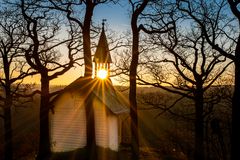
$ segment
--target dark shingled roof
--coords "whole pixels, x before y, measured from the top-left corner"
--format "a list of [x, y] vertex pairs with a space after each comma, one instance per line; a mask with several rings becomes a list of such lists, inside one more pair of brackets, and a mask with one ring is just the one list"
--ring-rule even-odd
[[96, 78], [95, 79], [89, 78], [80, 77], [73, 82], [71, 84], [64, 88], [64, 90], [61, 94], [54, 98], [54, 102], [55, 101], [62, 96], [60, 95], [66, 93], [64, 92], [69, 92], [83, 95], [84, 97], [85, 95], [88, 100], [92, 100], [92, 98], [97, 97], [102, 103], [106, 105], [109, 110], [115, 114], [118, 114], [125, 113], [129, 112], [129, 105], [121, 96], [117, 95], [117, 94], [114, 88], [110, 79], [103, 80]]
[[104, 28], [103, 26], [102, 30], [98, 44], [95, 55], [93, 61], [93, 62], [102, 63], [112, 63], [112, 59], [111, 58], [109, 49], [107, 39], [105, 33]]
[[97, 83], [97, 84], [94, 89], [93, 92], [94, 95], [99, 98], [100, 101], [106, 105], [108, 109], [112, 111], [113, 113], [118, 114], [129, 112], [129, 105], [125, 103], [124, 105], [124, 101], [123, 97], [122, 97], [118, 95], [117, 94], [114, 88], [110, 79], [105, 80], [103, 81], [99, 79], [96, 79]]

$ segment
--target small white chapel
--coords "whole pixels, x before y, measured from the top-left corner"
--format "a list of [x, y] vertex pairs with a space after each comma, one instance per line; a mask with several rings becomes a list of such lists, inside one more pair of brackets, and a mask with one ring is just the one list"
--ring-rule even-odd
[[[109, 150], [114, 152], [118, 152], [121, 139], [121, 129], [119, 125], [119, 115], [124, 114], [129, 112], [128, 103], [124, 102], [123, 98], [121, 98], [114, 88], [110, 78], [110, 64], [112, 61], [104, 28], [104, 21], [102, 27], [102, 31], [100, 37], [93, 60], [93, 70], [94, 68], [93, 78], [89, 78], [81, 77], [72, 82], [71, 84], [64, 88], [63, 92], [53, 99], [53, 107], [49, 113], [49, 120], [51, 151], [53, 153], [69, 153], [86, 148], [88, 142], [87, 137], [88, 136], [87, 132], [90, 124], [94, 130], [93, 141], [97, 148], [101, 148], [107, 153], [105, 150]], [[92, 110], [92, 116], [93, 123], [86, 123], [90, 119], [86, 113], [90, 107]]]

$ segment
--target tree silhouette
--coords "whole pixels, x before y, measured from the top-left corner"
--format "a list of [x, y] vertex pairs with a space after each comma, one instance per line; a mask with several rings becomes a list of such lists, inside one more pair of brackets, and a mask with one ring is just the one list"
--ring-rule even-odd
[[36, 74], [36, 72], [32, 71], [26, 63], [24, 59], [24, 54], [21, 49], [26, 41], [26, 37], [23, 34], [24, 31], [22, 22], [16, 14], [10, 9], [2, 9], [0, 12], [0, 36], [1, 34], [0, 41], [0, 70], [1, 72], [0, 85], [3, 89], [3, 93], [1, 93], [0, 98], [2, 105], [0, 105], [3, 109], [3, 115], [1, 115], [4, 121], [4, 149], [5, 153], [4, 155], [4, 159], [9, 160], [13, 160], [12, 131], [12, 118], [11, 114], [13, 106], [18, 104], [19, 99], [21, 93], [27, 90], [21, 85], [24, 79], [28, 76]]
[[[240, 45], [239, 36], [238, 32], [240, 17], [240, 12], [238, 7], [239, 3], [238, 1], [229, 0], [227, 1], [221, 0], [223, 1], [183, 1], [179, 0], [177, 4], [179, 9], [194, 20], [199, 26], [202, 30], [205, 37], [207, 41], [212, 47], [212, 48], [218, 52], [222, 55], [233, 61], [235, 66], [235, 81], [233, 97], [232, 102], [232, 139], [231, 159], [239, 159], [240, 157], [238, 150], [240, 146], [240, 140], [239, 136], [240, 132], [238, 129], [238, 124], [240, 113], [239, 103], [240, 103], [240, 69]], [[197, 7], [200, 12], [193, 11]]]
[[130, 90], [129, 95], [130, 107], [131, 127], [131, 142], [132, 147], [133, 159], [139, 159], [139, 145], [138, 126], [138, 118], [137, 109], [136, 90], [136, 82], [137, 70], [139, 54], [139, 31], [140, 31], [138, 23], [139, 16], [143, 11], [147, 5], [149, 1], [150, 0], [144, 0], [143, 2], [135, 3], [131, 0], [128, 1], [130, 2], [132, 9], [131, 25], [132, 35], [132, 56], [129, 73], [130, 72], [129, 78], [130, 76]]
[[[162, 2], [156, 1], [145, 0], [141, 2], [137, 2], [130, 0], [129, 1], [129, 2], [131, 6], [131, 25], [132, 37], [131, 60], [129, 69], [130, 83], [130, 90], [129, 94], [130, 108], [131, 123], [132, 143], [133, 159], [138, 159], [139, 153], [138, 127], [137, 101], [136, 99], [137, 79], [137, 73], [139, 62], [139, 55], [143, 52], [145, 51], [144, 47], [139, 48], [140, 42], [140, 31], [142, 31], [148, 34], [159, 33], [157, 34], [162, 34], [167, 32], [172, 29], [171, 22], [172, 21], [164, 21], [166, 20], [164, 16], [161, 11], [157, 10], [159, 9], [162, 10], [159, 8], [154, 8], [155, 6], [159, 6], [163, 3]], [[161, 26], [161, 28], [156, 28], [147, 23], [152, 20], [157, 21]], [[158, 15], [160, 17], [162, 17], [157, 20], [153, 18]], [[152, 10], [153, 8], [153, 12], [149, 12]]]
[[[147, 57], [147, 64], [146, 62], [147, 74], [145, 75], [148, 79], [139, 77], [140, 82], [144, 84], [151, 85], [183, 96], [175, 102], [185, 97], [193, 100], [195, 105], [195, 155], [194, 159], [204, 160], [204, 117], [205, 113], [204, 106], [207, 95], [205, 93], [224, 72], [231, 63], [232, 62], [226, 63], [226, 58], [215, 52], [211, 48], [207, 42], [201, 31], [197, 26], [193, 25], [190, 27], [189, 31], [184, 31], [180, 29], [182, 27], [177, 25], [177, 21], [175, 21], [175, 28], [166, 34], [156, 35], [153, 36], [153, 43], [157, 44], [161, 48], [160, 51], [166, 53], [165, 58], [159, 58], [159, 56]], [[171, 105], [169, 108], [162, 109], [169, 112], [169, 109], [175, 105]]]
[[[78, 50], [79, 44], [75, 39], [74, 29], [70, 26], [68, 34], [70, 38], [60, 39], [58, 38], [58, 34], [62, 27], [61, 20], [57, 13], [52, 10], [48, 8], [40, 7], [42, 2], [38, 1], [30, 1], [21, 0], [19, 5], [21, 12], [21, 14], [25, 24], [24, 26], [27, 30], [26, 36], [28, 37], [28, 43], [27, 43], [24, 51], [27, 62], [31, 67], [33, 69], [40, 74], [41, 82], [40, 111], [39, 120], [40, 118], [40, 131], [39, 150], [38, 154], [37, 159], [43, 159], [47, 158], [50, 154], [49, 127], [49, 116], [48, 118], [49, 109], [52, 107], [50, 102], [51, 98], [60, 92], [56, 92], [50, 93], [49, 87], [50, 81], [65, 73], [72, 68], [74, 64], [80, 58], [76, 58], [76, 54]], [[60, 62], [60, 53], [57, 51], [57, 47], [66, 47], [67, 51], [68, 62]]]

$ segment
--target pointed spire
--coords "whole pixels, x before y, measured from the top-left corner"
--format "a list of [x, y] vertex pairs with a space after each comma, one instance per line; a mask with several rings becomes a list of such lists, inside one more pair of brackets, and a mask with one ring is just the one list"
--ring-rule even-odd
[[112, 59], [111, 58], [109, 49], [107, 39], [105, 34], [105, 30], [104, 27], [106, 19], [103, 19], [102, 22], [102, 30], [99, 41], [98, 42], [98, 43], [95, 55], [94, 56], [93, 62], [100, 63], [112, 63]]

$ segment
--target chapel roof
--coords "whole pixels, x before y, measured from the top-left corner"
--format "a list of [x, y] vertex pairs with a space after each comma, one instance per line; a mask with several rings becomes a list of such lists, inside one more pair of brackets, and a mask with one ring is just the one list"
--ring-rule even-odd
[[104, 22], [103, 20], [102, 26], [102, 30], [98, 43], [95, 55], [94, 56], [93, 62], [102, 63], [112, 63], [112, 61], [110, 53], [108, 44], [105, 32], [104, 26]]
[[[93, 92], [96, 97], [106, 105], [108, 109], [112, 111], [113, 113], [117, 114], [126, 113], [124, 112], [129, 112], [128, 104], [126, 104], [126, 100], [122, 99], [124, 98], [119, 95], [118, 95], [112, 84], [111, 80], [109, 79], [105, 81], [104, 81], [97, 79], [96, 78], [97, 84], [94, 89]], [[125, 101], [125, 104], [124, 102]]]
[[93, 100], [95, 96], [96, 97], [104, 104], [105, 104], [108, 109], [115, 114], [118, 114], [125, 113], [129, 112], [129, 108], [127, 103], [124, 99], [119, 96], [114, 88], [110, 79], [105, 80], [101, 80], [97, 78], [93, 79], [89, 78], [80, 77], [66, 87], [65, 87], [63, 91], [59, 96], [55, 97], [54, 101], [55, 101], [62, 96], [60, 95], [63, 94], [67, 92], [69, 92], [72, 94], [80, 94], [86, 98], [89, 101]]

